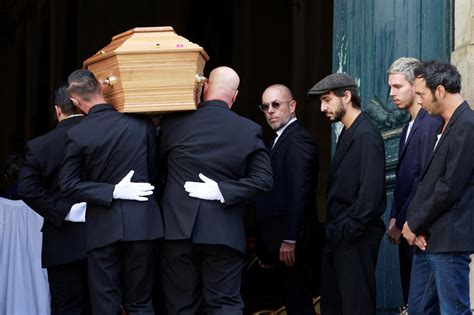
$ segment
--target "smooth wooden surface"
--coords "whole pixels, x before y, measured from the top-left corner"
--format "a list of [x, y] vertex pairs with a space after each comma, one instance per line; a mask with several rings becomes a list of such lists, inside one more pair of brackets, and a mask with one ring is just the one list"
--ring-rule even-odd
[[148, 28], [136, 28], [120, 34], [113, 37], [112, 42], [84, 62], [84, 67], [92, 71], [100, 81], [113, 77], [112, 86], [104, 86], [103, 92], [106, 99], [120, 112], [141, 113], [150, 113], [154, 114], [195, 109], [199, 101], [203, 85], [196, 83], [196, 74], [202, 75], [205, 64], [209, 57], [201, 47], [176, 34], [171, 27], [150, 27]]

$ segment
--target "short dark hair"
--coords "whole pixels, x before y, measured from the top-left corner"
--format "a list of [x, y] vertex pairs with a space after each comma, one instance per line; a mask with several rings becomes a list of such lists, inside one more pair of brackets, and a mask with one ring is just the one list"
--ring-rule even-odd
[[461, 88], [461, 76], [456, 67], [453, 65], [443, 61], [433, 60], [431, 61], [423, 62], [420, 66], [416, 68], [414, 72], [416, 78], [422, 78], [426, 80], [426, 85], [431, 91], [433, 95], [438, 85], [442, 85], [447, 92], [454, 94], [460, 92]]
[[20, 170], [24, 162], [24, 159], [22, 154], [12, 153], [13, 154], [8, 154], [6, 160], [4, 168], [4, 173], [9, 183], [13, 183], [17, 181], [18, 181], [19, 175]]
[[68, 85], [67, 92], [72, 96], [76, 95], [81, 97], [85, 100], [88, 101], [92, 95], [99, 94], [101, 87], [100, 83], [92, 72], [86, 69], [78, 69], [69, 75], [68, 80]]
[[61, 86], [55, 91], [54, 100], [54, 105], [59, 107], [64, 114], [69, 116], [70, 115], [76, 114], [80, 113], [80, 110], [76, 108], [71, 100], [66, 86]]
[[347, 88], [343, 88], [337, 89], [332, 91], [335, 95], [339, 97], [343, 97], [346, 90], [347, 91], [351, 92], [351, 100], [353, 107], [361, 109], [361, 101], [356, 87], [345, 87]]

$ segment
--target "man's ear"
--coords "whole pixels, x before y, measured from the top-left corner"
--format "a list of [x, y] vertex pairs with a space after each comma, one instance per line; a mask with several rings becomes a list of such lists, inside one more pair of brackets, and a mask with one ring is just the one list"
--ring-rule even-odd
[[62, 111], [60, 107], [56, 105], [55, 106], [56, 118], [59, 120], [62, 114]]
[[290, 103], [290, 113], [292, 113], [293, 114], [296, 110], [297, 101], [296, 100], [292, 100]]
[[351, 101], [352, 95], [353, 94], [349, 91], [347, 89], [344, 93], [344, 97], [343, 95], [342, 99], [345, 104], [347, 104]]
[[444, 98], [446, 94], [446, 90], [444, 86], [440, 85], [438, 85], [435, 90], [435, 96], [438, 98]]
[[232, 98], [232, 103], [234, 103], [236, 101], [237, 97], [239, 91], [237, 89], [234, 93], [233, 97]]
[[73, 102], [74, 106], [75, 106], [80, 109], [80, 102], [74, 97], [70, 97], [70, 100]]

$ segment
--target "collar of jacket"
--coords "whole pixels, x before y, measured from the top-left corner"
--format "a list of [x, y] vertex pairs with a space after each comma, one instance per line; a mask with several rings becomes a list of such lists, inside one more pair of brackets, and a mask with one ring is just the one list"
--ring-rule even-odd
[[85, 117], [83, 116], [73, 116], [75, 117], [71, 117], [61, 120], [63, 121], [58, 122], [58, 123], [56, 126], [56, 128], [60, 128], [74, 124], [79, 121], [83, 118]]
[[456, 109], [453, 114], [449, 120], [448, 125], [450, 127], [454, 124], [457, 119], [461, 114], [464, 111], [468, 109], [470, 109], [470, 107], [466, 100], [464, 100]]
[[366, 119], [366, 118], [365, 114], [361, 111], [360, 113], [353, 122], [351, 126], [348, 128], [343, 128], [345, 135], [349, 135], [348, 134], [352, 135], [357, 128], [360, 124], [360, 123]]
[[229, 109], [229, 107], [226, 102], [225, 102], [221, 100], [206, 100], [208, 101], [204, 101], [199, 104], [198, 108], [200, 108], [214, 106], [218, 107], [225, 108]]
[[90, 115], [99, 111], [108, 110], [115, 110], [111, 104], [105, 103], [101, 103], [103, 104], [98, 104], [93, 106], [89, 111], [88, 115]]

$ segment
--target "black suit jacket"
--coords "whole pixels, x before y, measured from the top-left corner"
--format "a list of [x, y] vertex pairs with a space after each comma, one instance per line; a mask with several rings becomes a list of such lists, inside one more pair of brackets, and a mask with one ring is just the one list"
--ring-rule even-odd
[[300, 244], [310, 241], [316, 221], [316, 213], [315, 196], [317, 184], [319, 159], [317, 146], [310, 134], [295, 120], [281, 134], [271, 152], [271, 158], [274, 183], [272, 190], [258, 196], [256, 200], [256, 218], [259, 241], [264, 250], [273, 253], [277, 253], [283, 240], [296, 240], [300, 248], [304, 248], [310, 244]]
[[[427, 234], [427, 252], [443, 252], [474, 251], [474, 147], [472, 143], [474, 136], [474, 113], [465, 101], [454, 111], [435, 149], [431, 155], [420, 177], [417, 190], [407, 210], [407, 220], [409, 228], [416, 234]], [[433, 135], [431, 143], [433, 149], [437, 137]]]
[[94, 106], [80, 124], [67, 132], [66, 154], [61, 169], [60, 184], [63, 192], [67, 195], [88, 203], [86, 215], [87, 241], [88, 250], [108, 245], [120, 240], [127, 241], [150, 240], [162, 237], [164, 232], [160, 210], [154, 196], [148, 196], [148, 201], [143, 202], [128, 200], [113, 199], [113, 192], [116, 184], [120, 182], [131, 169], [135, 171], [132, 182], [147, 182], [154, 183], [157, 175], [156, 166], [156, 138], [155, 129], [150, 120], [145, 117], [118, 113], [110, 104], [100, 104]]
[[333, 250], [341, 243], [356, 243], [359, 238], [366, 233], [374, 233], [383, 234], [385, 227], [380, 217], [386, 209], [385, 164], [385, 153], [383, 140], [377, 128], [361, 112], [349, 129], [343, 131], [340, 136], [330, 170], [327, 194], [327, 236], [327, 250]]
[[400, 136], [398, 161], [396, 172], [396, 184], [394, 192], [394, 199], [392, 205], [391, 218], [396, 218], [396, 224], [401, 230], [406, 220], [406, 210], [416, 190], [417, 182], [419, 176], [433, 150], [429, 145], [433, 136], [442, 124], [442, 120], [437, 117], [429, 115], [424, 109], [420, 109], [413, 123], [408, 139], [405, 142], [408, 125], [405, 125]]
[[[192, 239], [193, 243], [212, 244], [223, 244], [245, 253], [245, 240], [244, 215], [245, 203], [255, 196], [258, 191], [269, 190], [272, 184], [270, 157], [261, 137], [261, 127], [230, 110], [225, 102], [214, 100], [202, 102], [196, 112], [172, 115], [165, 118], [161, 121], [159, 148], [161, 160], [166, 171], [166, 183], [161, 203], [166, 231], [166, 240]], [[199, 172], [216, 181], [226, 202], [202, 200], [190, 197], [183, 187], [186, 181], [201, 181], [198, 176]]]
[[86, 245], [85, 224], [69, 222], [64, 219], [74, 203], [79, 201], [63, 197], [59, 187], [59, 169], [65, 153], [66, 132], [80, 122], [82, 118], [78, 116], [66, 119], [58, 123], [57, 128], [44, 135], [29, 141], [26, 146], [25, 163], [21, 169], [18, 190], [23, 201], [44, 218], [42, 250], [42, 267], [49, 267], [79, 260], [85, 258], [86, 252]]

